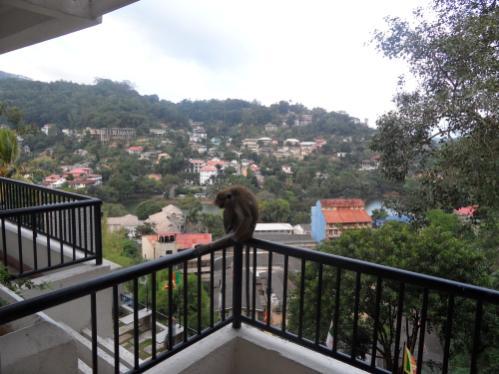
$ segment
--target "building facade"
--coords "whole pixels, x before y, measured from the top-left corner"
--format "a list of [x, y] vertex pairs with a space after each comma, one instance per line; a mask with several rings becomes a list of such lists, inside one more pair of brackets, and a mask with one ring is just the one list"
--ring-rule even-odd
[[338, 238], [346, 230], [368, 228], [372, 227], [372, 219], [365, 210], [365, 204], [363, 200], [359, 199], [326, 199], [317, 201], [315, 206], [311, 207], [311, 220], [312, 238], [317, 242]]

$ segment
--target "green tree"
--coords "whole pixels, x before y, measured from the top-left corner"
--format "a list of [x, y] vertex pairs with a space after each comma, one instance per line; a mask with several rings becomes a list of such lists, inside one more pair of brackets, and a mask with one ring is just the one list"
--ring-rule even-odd
[[[318, 249], [325, 252], [451, 279], [458, 281], [491, 287], [493, 280], [490, 269], [491, 263], [468, 237], [468, 232], [452, 215], [441, 212], [431, 212], [427, 218], [430, 224], [421, 230], [401, 223], [388, 223], [378, 230], [370, 229], [348, 231], [337, 240], [322, 244]], [[397, 296], [400, 283], [384, 279], [383, 285], [377, 355], [382, 358], [387, 369], [392, 369], [394, 360], [393, 351], [397, 311]], [[374, 325], [376, 290], [376, 277], [363, 274], [361, 278], [361, 289], [359, 310], [358, 349], [354, 355], [363, 358], [368, 354]], [[341, 280], [338, 346], [341, 351], [349, 352], [352, 344], [353, 305], [356, 276], [354, 272], [343, 270]], [[471, 349], [470, 337], [473, 331], [473, 303], [461, 300], [455, 305], [455, 313], [460, 319], [460, 324], [453, 329], [452, 354], [452, 367], [459, 367], [458, 357], [467, 355]], [[417, 342], [421, 319], [422, 288], [407, 286], [404, 298], [404, 312], [405, 334], [402, 338], [413, 352]], [[317, 302], [318, 270], [316, 264], [310, 264], [306, 267], [305, 282], [304, 337], [315, 339], [315, 317]], [[483, 331], [488, 331], [482, 342], [480, 361], [483, 372], [493, 373], [496, 367], [487, 357], [496, 353], [495, 342], [499, 335], [499, 321], [494, 316], [497, 310], [489, 310], [483, 320]], [[432, 291], [429, 298], [427, 333], [434, 331], [442, 338], [446, 319], [447, 295]], [[323, 275], [323, 288], [321, 296], [321, 316], [333, 316], [335, 292], [337, 270], [326, 266]], [[290, 296], [290, 331], [297, 331], [299, 311], [299, 287]], [[325, 342], [332, 319], [323, 318], [319, 329], [321, 342]]]
[[288, 201], [283, 199], [275, 199], [273, 200], [259, 201], [259, 214], [261, 221], [266, 222], [289, 222], [291, 213], [290, 205]]
[[387, 211], [385, 209], [381, 208], [379, 209], [374, 209], [372, 212], [371, 216], [373, 220], [377, 220], [386, 218], [388, 215]]
[[136, 209], [136, 213], [139, 219], [142, 220], [146, 219], [152, 214], [160, 212], [164, 205], [161, 201], [155, 200], [147, 200], [142, 202], [138, 205]]
[[223, 220], [221, 215], [217, 214], [201, 213], [199, 217], [199, 221], [202, 227], [202, 231], [208, 232], [212, 234], [213, 239], [221, 237], [224, 233]]
[[190, 195], [178, 201], [179, 206], [186, 214], [186, 225], [196, 225], [199, 221], [199, 215], [202, 210], [202, 205], [200, 201], [193, 196]]
[[126, 215], [128, 213], [126, 209], [122, 204], [114, 203], [104, 203], [103, 206], [103, 212], [109, 217], [117, 217]]
[[15, 132], [9, 129], [5, 128], [0, 128], [0, 175], [10, 177], [15, 171], [15, 163], [19, 156], [19, 147], [16, 136]]
[[411, 92], [403, 91], [395, 97], [397, 109], [382, 116], [377, 123], [379, 132], [374, 137], [372, 148], [381, 154], [382, 170], [386, 176], [401, 181], [410, 173], [416, 174], [425, 203], [430, 207], [453, 207], [473, 203], [497, 208], [499, 204], [499, 174], [497, 161], [499, 157], [498, 90], [499, 86], [497, 48], [499, 29], [497, 25], [497, 6], [495, 0], [476, 1], [460, 0], [434, 0], [430, 16], [420, 9], [414, 12], [415, 22], [410, 23], [398, 18], [388, 18], [389, 31], [377, 32], [375, 38], [378, 48], [386, 57], [403, 59], [407, 62], [418, 82], [417, 88]]

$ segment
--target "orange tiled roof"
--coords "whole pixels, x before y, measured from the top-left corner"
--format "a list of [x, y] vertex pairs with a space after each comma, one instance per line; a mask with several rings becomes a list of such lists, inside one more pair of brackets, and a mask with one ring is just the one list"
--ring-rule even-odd
[[184, 233], [182, 234], [177, 234], [176, 240], [177, 242], [177, 248], [191, 248], [198, 244], [207, 244], [212, 241], [212, 237], [211, 233]]
[[157, 235], [153, 235], [147, 236], [147, 239], [152, 242], [158, 241], [159, 236], [175, 236], [176, 247], [179, 249], [191, 248], [198, 244], [207, 244], [212, 241], [212, 237], [211, 233], [184, 233], [166, 232], [162, 232]]
[[364, 208], [365, 204], [363, 200], [361, 199], [324, 199], [320, 201], [322, 209], [323, 208], [353, 208], [351, 207], [360, 208]]
[[343, 209], [341, 210], [333, 210], [335, 211], [327, 210], [322, 210], [327, 224], [331, 224], [342, 223], [371, 223], [372, 221], [371, 217], [367, 213], [365, 210], [355, 210]]

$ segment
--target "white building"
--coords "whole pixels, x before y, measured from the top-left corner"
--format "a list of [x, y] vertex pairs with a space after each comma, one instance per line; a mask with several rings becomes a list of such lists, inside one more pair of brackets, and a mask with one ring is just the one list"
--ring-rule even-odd
[[292, 225], [288, 223], [257, 223], [256, 227], [255, 228], [255, 233], [279, 233], [292, 234], [294, 233], [294, 229]]
[[200, 170], [199, 177], [199, 181], [200, 185], [212, 184], [213, 182], [213, 178], [217, 176], [218, 174], [218, 170], [215, 166], [209, 165], [204, 165]]

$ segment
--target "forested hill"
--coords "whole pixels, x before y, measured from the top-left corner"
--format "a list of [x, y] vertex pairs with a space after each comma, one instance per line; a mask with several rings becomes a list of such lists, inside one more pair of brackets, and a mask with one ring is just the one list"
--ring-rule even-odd
[[1, 71], [0, 72], [0, 80], [5, 79], [20, 79], [29, 80], [29, 78], [22, 76], [9, 73]]
[[[46, 123], [54, 123], [64, 128], [107, 127], [132, 127], [143, 133], [163, 122], [174, 128], [189, 128], [189, 120], [203, 122], [208, 129], [209, 134], [229, 134], [236, 131], [254, 133], [268, 123], [282, 124], [287, 123], [291, 126], [304, 115], [312, 115], [312, 126], [307, 126], [307, 136], [336, 134], [344, 136], [367, 135], [371, 134], [372, 130], [355, 118], [343, 112], [330, 112], [317, 108], [311, 110], [299, 104], [293, 104], [283, 101], [267, 107], [258, 103], [232, 99], [222, 100], [191, 101], [185, 100], [179, 103], [174, 103], [160, 99], [155, 95], [141, 95], [127, 82], [115, 82], [105, 79], [98, 79], [94, 85], [85, 85], [62, 81], [49, 83], [18, 79], [0, 79], [0, 102], [17, 107], [21, 110], [25, 122], [41, 126]], [[291, 134], [298, 135], [305, 130], [296, 128]]]

